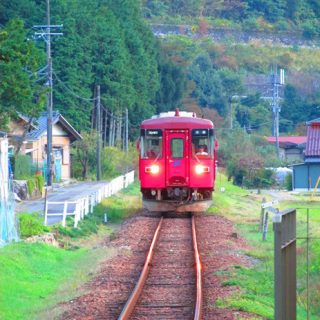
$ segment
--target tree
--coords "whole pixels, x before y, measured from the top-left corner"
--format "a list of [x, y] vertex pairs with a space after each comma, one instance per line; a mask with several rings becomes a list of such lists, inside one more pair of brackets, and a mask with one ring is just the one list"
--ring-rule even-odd
[[96, 151], [96, 146], [97, 136], [95, 132], [91, 133], [86, 132], [82, 133], [83, 140], [77, 140], [74, 145], [75, 149], [75, 160], [80, 163], [81, 167], [81, 175], [83, 180], [87, 179], [87, 177], [89, 169], [89, 163], [93, 168], [95, 167]]
[[220, 115], [227, 115], [229, 96], [242, 91], [242, 88], [240, 76], [227, 68], [216, 69], [213, 64], [207, 52], [205, 52], [197, 57], [189, 68], [189, 72], [188, 73], [189, 79], [194, 81], [196, 85], [191, 95], [199, 100], [199, 104], [203, 107], [207, 107], [216, 109]]
[[16, 117], [18, 112], [27, 115], [31, 118], [37, 117], [39, 113], [43, 108], [45, 104], [45, 96], [46, 90], [38, 81], [39, 79], [37, 71], [42, 66], [44, 55], [37, 49], [32, 41], [28, 41], [22, 20], [13, 20], [8, 23], [6, 27], [0, 30], [0, 73], [1, 77], [0, 96], [0, 125], [4, 130], [10, 117]]

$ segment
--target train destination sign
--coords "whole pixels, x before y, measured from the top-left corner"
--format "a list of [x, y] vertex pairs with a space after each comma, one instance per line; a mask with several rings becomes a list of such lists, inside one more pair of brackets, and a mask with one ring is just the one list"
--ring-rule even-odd
[[162, 135], [162, 130], [160, 129], [147, 129], [146, 131], [146, 135], [148, 136], [161, 137]]
[[192, 131], [192, 135], [195, 136], [208, 136], [208, 135], [212, 136], [213, 134], [213, 129], [193, 129]]

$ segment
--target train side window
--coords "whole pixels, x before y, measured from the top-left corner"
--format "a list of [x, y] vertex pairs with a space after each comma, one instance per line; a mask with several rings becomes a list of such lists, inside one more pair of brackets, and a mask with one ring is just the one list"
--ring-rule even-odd
[[162, 132], [159, 130], [147, 130], [146, 134], [140, 138], [140, 154], [142, 159], [158, 159], [162, 157]]
[[184, 152], [184, 140], [181, 138], [172, 138], [171, 141], [171, 157], [174, 158], [183, 158]]

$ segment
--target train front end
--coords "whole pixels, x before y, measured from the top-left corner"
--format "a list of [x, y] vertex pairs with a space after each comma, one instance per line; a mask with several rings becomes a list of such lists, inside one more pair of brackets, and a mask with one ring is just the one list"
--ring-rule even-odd
[[178, 212], [205, 212], [211, 204], [215, 178], [215, 151], [216, 147], [213, 124], [210, 120], [196, 118], [193, 113], [175, 111], [157, 116], [142, 123], [140, 131], [139, 154], [139, 174], [144, 207], [150, 211], [163, 212], [173, 211]]

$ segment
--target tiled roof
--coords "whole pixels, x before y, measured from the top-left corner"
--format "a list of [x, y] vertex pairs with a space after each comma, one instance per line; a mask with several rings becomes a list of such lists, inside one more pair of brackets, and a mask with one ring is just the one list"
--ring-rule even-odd
[[[61, 126], [68, 132], [72, 141], [80, 139], [82, 139], [81, 135], [73, 128], [61, 114], [57, 111], [53, 111], [52, 116], [52, 123], [53, 125], [59, 122], [60, 122]], [[27, 140], [37, 140], [44, 134], [46, 134], [47, 130], [47, 112], [43, 112], [37, 120], [37, 125], [36, 129], [29, 132], [26, 137]]]
[[[282, 136], [278, 138], [279, 143], [297, 144], [301, 144], [306, 143], [307, 139], [307, 137], [305, 136]], [[270, 143], [275, 144], [276, 142], [276, 137], [267, 137], [267, 141]]]
[[308, 122], [307, 125], [307, 141], [305, 153], [305, 156], [309, 157], [313, 157], [320, 156], [320, 123], [319, 119], [316, 119], [316, 120]]

